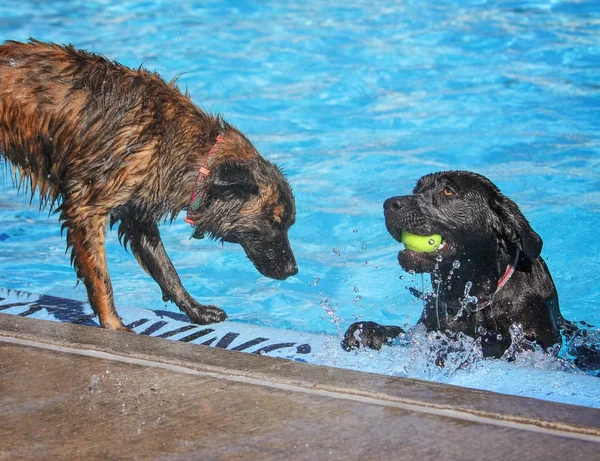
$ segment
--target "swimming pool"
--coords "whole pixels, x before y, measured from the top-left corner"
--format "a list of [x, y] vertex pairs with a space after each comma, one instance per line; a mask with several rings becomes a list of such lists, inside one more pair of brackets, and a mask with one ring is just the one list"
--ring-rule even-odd
[[[408, 193], [421, 174], [444, 169], [471, 169], [487, 176], [516, 201], [544, 241], [543, 253], [559, 291], [562, 311], [567, 318], [600, 326], [599, 285], [600, 255], [592, 242], [600, 222], [600, 133], [599, 28], [600, 8], [596, 2], [412, 1], [375, 6], [366, 1], [242, 2], [111, 2], [23, 1], [0, 4], [0, 39], [26, 40], [30, 36], [92, 50], [134, 67], [142, 64], [170, 79], [176, 76], [200, 107], [220, 114], [247, 134], [259, 151], [285, 169], [296, 196], [298, 215], [289, 235], [301, 270], [297, 276], [280, 283], [260, 276], [238, 246], [189, 240], [190, 228], [181, 218], [161, 231], [168, 251], [186, 287], [197, 300], [222, 306], [233, 321], [338, 336], [356, 319], [414, 325], [422, 308], [406, 288], [426, 282], [402, 272], [395, 259], [400, 246], [385, 232], [381, 205], [388, 196]], [[37, 213], [37, 201], [13, 191], [9, 173], [0, 175], [0, 286], [85, 300], [84, 285], [77, 286], [55, 216]], [[177, 310], [161, 302], [161, 291], [109, 233], [109, 263], [117, 305]], [[473, 373], [453, 379], [482, 388], [493, 388], [494, 375]], [[384, 351], [393, 357], [376, 370], [396, 374], [392, 358], [401, 351]], [[418, 372], [417, 377], [448, 380], [435, 374]], [[543, 372], [563, 373], [550, 363]]]

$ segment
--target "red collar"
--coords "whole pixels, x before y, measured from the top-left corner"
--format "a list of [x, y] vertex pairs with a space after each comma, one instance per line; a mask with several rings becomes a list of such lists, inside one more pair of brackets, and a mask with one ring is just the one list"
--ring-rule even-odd
[[198, 210], [201, 206], [205, 195], [207, 184], [207, 179], [211, 171], [208, 166], [210, 166], [218, 144], [224, 141], [223, 135], [219, 134], [216, 139], [215, 143], [205, 158], [204, 165], [200, 167], [198, 175], [194, 185], [187, 209], [187, 213], [185, 221], [195, 227], [195, 220], [192, 219], [190, 215]]
[[520, 250], [517, 248], [516, 256], [512, 264], [508, 265], [505, 272], [499, 280], [495, 291], [489, 299], [480, 303], [476, 303], [475, 307], [470, 307], [467, 303], [462, 307], [470, 314], [478, 312], [491, 305], [492, 305], [495, 296], [508, 281], [511, 277], [515, 271], [519, 258], [520, 254]]
[[494, 294], [495, 294], [506, 284], [513, 274], [516, 268], [518, 261], [520, 253], [519, 249], [517, 249], [517, 251], [515, 259], [512, 265], [507, 266], [506, 270], [502, 277], [499, 279], [498, 283], [497, 288]]

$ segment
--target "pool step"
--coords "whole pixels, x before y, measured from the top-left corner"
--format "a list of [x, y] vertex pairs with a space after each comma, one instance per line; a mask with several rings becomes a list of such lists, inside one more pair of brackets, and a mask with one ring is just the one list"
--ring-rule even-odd
[[[137, 333], [142, 335], [158, 337], [187, 343], [198, 344], [219, 348], [302, 361], [306, 361], [313, 352], [314, 344], [321, 344], [325, 338], [319, 335], [307, 334], [290, 330], [281, 330], [231, 321], [208, 325], [198, 325], [190, 323], [187, 315], [166, 311], [155, 311], [147, 309], [119, 307], [119, 313], [125, 325]], [[9, 314], [26, 317], [98, 327], [99, 323], [89, 303], [65, 298], [0, 288], [0, 313]]]

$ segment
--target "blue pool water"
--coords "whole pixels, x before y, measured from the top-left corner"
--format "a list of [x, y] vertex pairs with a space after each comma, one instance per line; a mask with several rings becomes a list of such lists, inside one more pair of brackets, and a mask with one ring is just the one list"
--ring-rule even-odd
[[[188, 89], [195, 103], [211, 112], [217, 112], [246, 133], [261, 153], [283, 167], [295, 192], [298, 215], [290, 236], [301, 272], [283, 283], [261, 277], [237, 245], [189, 240], [190, 228], [181, 218], [162, 230], [165, 245], [188, 290], [201, 302], [219, 304], [234, 321], [338, 336], [357, 318], [413, 326], [423, 309], [406, 288], [428, 282], [402, 272], [395, 259], [400, 246], [385, 232], [381, 204], [389, 196], [409, 193], [420, 175], [444, 169], [469, 169], [486, 175], [517, 202], [544, 241], [543, 252], [559, 292], [563, 315], [600, 327], [600, 254], [596, 242], [600, 219], [600, 9], [598, 1], [434, 1], [376, 2], [355, 0], [286, 2], [220, 1], [187, 2], [47, 1], [0, 2], [0, 39], [26, 40], [30, 36], [99, 52], [126, 65], [159, 71], [167, 80], [179, 75], [181, 86]], [[9, 167], [0, 176], [0, 286], [85, 300], [84, 285], [77, 286], [56, 217], [37, 213], [38, 201], [13, 190]], [[119, 245], [115, 233], [108, 234], [109, 263], [117, 305], [177, 310], [161, 301], [160, 289]], [[548, 372], [563, 384], [561, 366], [536, 358], [505, 368], [500, 374]], [[452, 382], [494, 390], [499, 377], [483, 364], [483, 371], [458, 373]], [[600, 407], [600, 398], [578, 395], [575, 389], [569, 402]], [[400, 348], [384, 351], [392, 359], [376, 371], [394, 374], [393, 355], [407, 353]], [[520, 389], [518, 379], [500, 391], [553, 398]], [[449, 380], [421, 370], [413, 376]], [[372, 360], [370, 351], [354, 358]]]

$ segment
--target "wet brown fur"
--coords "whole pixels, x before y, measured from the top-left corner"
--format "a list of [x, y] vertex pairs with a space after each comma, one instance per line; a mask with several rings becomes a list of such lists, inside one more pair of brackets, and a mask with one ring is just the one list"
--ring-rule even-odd
[[[157, 224], [176, 217], [187, 205], [200, 168], [212, 151], [211, 170], [204, 206], [195, 215], [197, 227], [216, 238], [240, 243], [260, 271], [275, 278], [284, 278], [296, 272], [295, 264], [287, 238], [287, 231], [294, 219], [295, 211], [291, 189], [278, 169], [260, 156], [244, 135], [218, 117], [204, 113], [172, 83], [168, 84], [158, 75], [142, 69], [130, 69], [97, 55], [63, 46], [32, 40], [28, 43], [8, 42], [0, 46], [0, 155], [13, 165], [15, 178], [33, 194], [39, 190], [42, 205], [60, 213], [77, 274], [85, 283], [90, 301], [103, 327], [120, 330], [126, 329], [116, 313], [104, 247], [106, 225], [120, 221], [119, 235], [125, 245], [129, 245], [141, 265], [161, 286], [164, 297], [174, 302], [197, 323], [220, 321], [227, 317], [220, 308], [197, 304], [183, 287], [160, 241]], [[288, 247], [271, 251], [271, 260], [257, 261], [266, 233], [271, 241]]]

